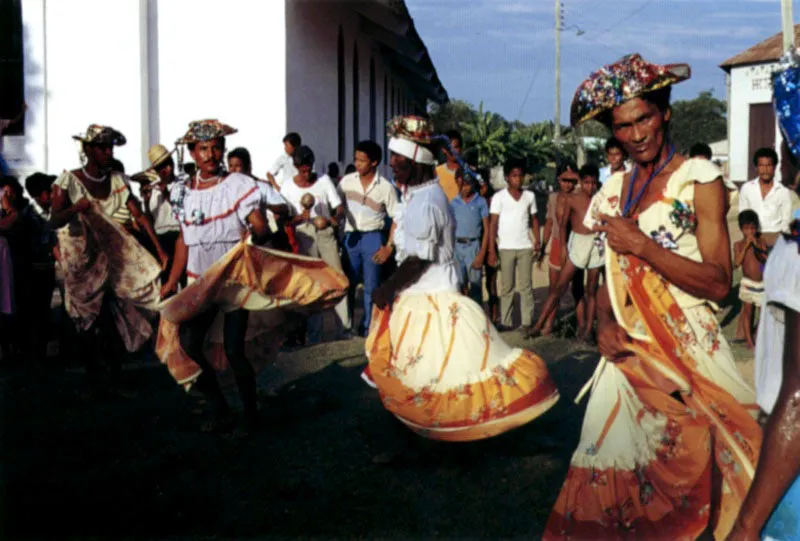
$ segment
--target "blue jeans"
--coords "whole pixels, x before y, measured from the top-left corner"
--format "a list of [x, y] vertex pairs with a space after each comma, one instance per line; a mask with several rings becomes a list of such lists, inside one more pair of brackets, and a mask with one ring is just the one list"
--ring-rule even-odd
[[345, 236], [344, 244], [348, 257], [347, 274], [350, 282], [349, 295], [349, 301], [352, 307], [354, 302], [355, 290], [358, 283], [363, 281], [364, 289], [363, 301], [364, 307], [364, 315], [361, 326], [368, 331], [371, 319], [372, 293], [380, 284], [380, 266], [372, 260], [373, 255], [383, 246], [383, 235], [381, 231], [357, 232], [348, 232]]
[[459, 276], [460, 285], [463, 288], [468, 286], [468, 294], [470, 298], [480, 305], [482, 305], [482, 270], [473, 268], [472, 263], [480, 251], [481, 243], [479, 238], [468, 243], [456, 242], [455, 247], [455, 253]]

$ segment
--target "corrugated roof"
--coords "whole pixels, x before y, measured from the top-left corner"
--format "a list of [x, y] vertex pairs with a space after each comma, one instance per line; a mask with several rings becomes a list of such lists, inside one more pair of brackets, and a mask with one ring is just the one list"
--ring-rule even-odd
[[[783, 47], [782, 33], [780, 32], [723, 62], [720, 66], [723, 70], [728, 71], [732, 68], [737, 66], [772, 62], [777, 60], [784, 54]], [[800, 38], [800, 24], [794, 26], [795, 40], [796, 44]]]

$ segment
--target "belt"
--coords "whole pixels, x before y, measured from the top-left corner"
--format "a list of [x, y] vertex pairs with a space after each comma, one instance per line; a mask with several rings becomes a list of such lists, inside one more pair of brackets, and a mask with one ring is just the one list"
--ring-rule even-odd
[[460, 244], [467, 244], [475, 242], [479, 240], [479, 238], [474, 238], [456, 237], [456, 242]]

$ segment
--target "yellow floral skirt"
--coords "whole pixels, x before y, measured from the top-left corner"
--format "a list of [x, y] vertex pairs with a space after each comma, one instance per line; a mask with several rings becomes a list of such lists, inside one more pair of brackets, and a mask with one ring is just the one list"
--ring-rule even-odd
[[200, 276], [162, 306], [156, 352], [177, 382], [188, 390], [203, 371], [181, 348], [179, 336], [180, 325], [209, 309], [216, 309], [220, 311], [205, 340], [205, 355], [225, 384], [232, 381], [232, 375], [224, 352], [222, 327], [224, 312], [242, 309], [250, 311], [245, 341], [245, 355], [256, 371], [275, 359], [281, 343], [285, 310], [310, 312], [332, 307], [347, 293], [348, 281], [344, 275], [330, 267], [322, 260], [259, 247], [241, 242]]
[[432, 294], [405, 293], [397, 299], [391, 311], [375, 309], [366, 348], [371, 376], [378, 388], [385, 407], [413, 430], [426, 438], [448, 441], [468, 441], [491, 437], [525, 424], [542, 415], [558, 401], [559, 394], [542, 359], [528, 351], [511, 347], [503, 341], [480, 306], [467, 297], [453, 292]]

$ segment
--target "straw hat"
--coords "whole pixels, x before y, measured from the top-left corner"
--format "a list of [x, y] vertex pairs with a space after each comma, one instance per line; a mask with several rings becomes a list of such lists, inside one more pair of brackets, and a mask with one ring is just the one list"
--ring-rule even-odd
[[126, 144], [126, 137], [120, 132], [110, 127], [96, 124], [92, 124], [87, 128], [86, 133], [72, 136], [73, 139], [89, 144], [121, 146]]
[[171, 151], [167, 149], [164, 145], [160, 144], [154, 144], [148, 151], [148, 158], [151, 164], [151, 167], [155, 168], [167, 160], [171, 156]]

